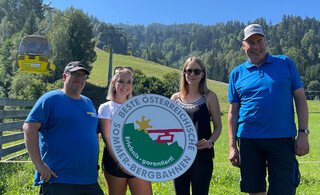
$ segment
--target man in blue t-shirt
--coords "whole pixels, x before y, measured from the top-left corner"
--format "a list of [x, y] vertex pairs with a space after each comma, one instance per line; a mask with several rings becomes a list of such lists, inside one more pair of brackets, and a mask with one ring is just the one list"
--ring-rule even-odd
[[98, 174], [98, 160], [99, 148], [97, 132], [97, 122], [98, 120], [94, 106], [91, 100], [81, 94], [86, 82], [89, 72], [81, 62], [75, 61], [68, 64], [65, 68], [62, 78], [64, 85], [61, 90], [54, 90], [47, 93], [40, 97], [29, 114], [23, 126], [26, 147], [36, 170], [34, 181], [34, 185], [40, 185], [40, 194], [57, 194], [61, 195], [66, 194], [70, 195], [83, 194], [90, 194], [95, 195], [104, 193], [97, 182]]
[[[244, 38], [242, 43], [242, 47], [245, 52], [248, 60], [235, 68], [230, 74], [228, 90], [228, 100], [230, 104], [228, 116], [229, 144], [229, 159], [233, 166], [240, 167], [241, 177], [240, 187], [242, 192], [246, 192], [250, 194], [266, 194], [266, 171], [268, 168], [268, 181], [269, 183], [268, 194], [283, 194], [290, 195], [295, 193], [300, 180], [300, 175], [297, 161], [295, 155], [301, 156], [308, 154], [309, 150], [308, 133], [308, 109], [302, 82], [294, 62], [288, 57], [283, 55], [277, 56], [269, 55], [266, 51], [266, 39], [261, 26], [257, 24], [251, 24], [244, 29]], [[298, 119], [298, 137], [294, 118], [293, 98], [295, 102]], [[239, 151], [237, 145], [237, 139], [239, 142]]]

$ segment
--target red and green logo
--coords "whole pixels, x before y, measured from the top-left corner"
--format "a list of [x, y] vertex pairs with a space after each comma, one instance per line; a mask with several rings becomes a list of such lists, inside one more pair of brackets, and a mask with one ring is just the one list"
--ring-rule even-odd
[[151, 94], [147, 94], [134, 97], [123, 104], [117, 111], [112, 121], [110, 135], [111, 143], [114, 154], [123, 167], [130, 173], [135, 176], [150, 181], [162, 181], [171, 180], [181, 175], [190, 167], [194, 160], [196, 155], [197, 149], [195, 145], [198, 140], [196, 131], [192, 121], [184, 110], [178, 105], [169, 99], [159, 95]]

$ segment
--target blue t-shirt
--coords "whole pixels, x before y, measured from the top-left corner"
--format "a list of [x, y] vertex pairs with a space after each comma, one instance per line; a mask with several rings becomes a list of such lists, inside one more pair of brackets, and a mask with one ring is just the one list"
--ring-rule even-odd
[[[97, 169], [98, 161], [98, 142], [96, 129], [98, 121], [96, 111], [91, 100], [86, 97], [81, 95], [81, 99], [77, 100], [70, 97], [60, 90], [54, 90], [43, 95], [36, 103], [27, 117], [26, 122], [41, 122], [41, 127], [39, 131], [39, 144], [41, 156], [43, 160], [58, 176], [58, 179], [52, 176], [49, 182], [55, 183], [78, 184], [92, 184], [97, 182], [98, 173]], [[36, 170], [34, 184], [37, 185], [43, 183], [38, 172]]]
[[286, 56], [282, 55], [278, 56], [272, 56], [267, 54], [265, 62], [260, 67], [256, 67], [248, 61], [238, 66], [231, 72], [229, 81], [228, 92], [228, 99], [230, 103], [239, 103], [240, 105], [238, 124], [237, 137], [244, 138], [273, 138], [296, 137], [296, 128], [294, 120], [293, 95], [293, 91], [303, 87], [303, 84], [298, 73], [296, 66], [292, 60]]

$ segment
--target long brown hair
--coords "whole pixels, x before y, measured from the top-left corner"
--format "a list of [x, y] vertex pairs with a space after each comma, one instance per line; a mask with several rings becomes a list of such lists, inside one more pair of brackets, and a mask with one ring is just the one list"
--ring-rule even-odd
[[180, 80], [180, 96], [183, 98], [187, 96], [188, 92], [188, 83], [187, 83], [185, 75], [186, 67], [191, 61], [194, 61], [199, 64], [203, 72], [203, 76], [199, 83], [199, 84], [198, 88], [201, 95], [206, 95], [209, 91], [206, 81], [207, 78], [206, 73], [206, 69], [204, 63], [200, 58], [196, 57], [189, 57], [184, 64], [181, 75]]

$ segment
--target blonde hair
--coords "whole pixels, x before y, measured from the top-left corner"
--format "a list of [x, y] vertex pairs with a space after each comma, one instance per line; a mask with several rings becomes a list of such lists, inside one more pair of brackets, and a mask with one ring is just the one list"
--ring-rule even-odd
[[[130, 69], [126, 68], [124, 68], [120, 70], [117, 70], [113, 77], [110, 85], [109, 86], [107, 97], [107, 98], [105, 99], [114, 101], [116, 96], [116, 92], [115, 85], [117, 79], [119, 78], [120, 74], [125, 73], [129, 73], [133, 78], [133, 74]], [[127, 95], [126, 99], [128, 99], [132, 97], [132, 90], [131, 93]]]
[[186, 66], [192, 61], [194, 61], [198, 64], [199, 64], [201, 69], [203, 72], [203, 76], [199, 83], [198, 89], [201, 95], [205, 95], [208, 94], [209, 90], [207, 86], [206, 80], [207, 78], [206, 73], [206, 69], [204, 63], [200, 58], [196, 57], [189, 57], [184, 64], [181, 75], [180, 80], [180, 95], [183, 99], [184, 98], [188, 95], [188, 83], [186, 80], [185, 74], [186, 70]]

